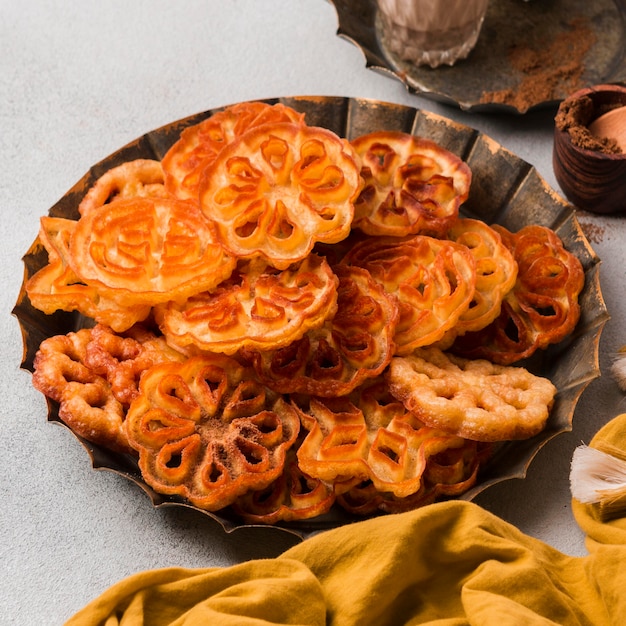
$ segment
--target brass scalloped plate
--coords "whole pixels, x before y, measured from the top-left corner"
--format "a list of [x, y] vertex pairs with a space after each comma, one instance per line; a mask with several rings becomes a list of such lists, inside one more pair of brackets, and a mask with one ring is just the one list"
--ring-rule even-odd
[[[547, 442], [557, 435], [571, 430], [575, 407], [584, 388], [599, 375], [598, 349], [601, 332], [609, 316], [600, 290], [599, 275], [600, 262], [580, 228], [573, 207], [553, 191], [531, 166], [480, 132], [437, 115], [406, 106], [354, 98], [301, 96], [279, 99], [285, 104], [305, 113], [308, 124], [326, 127], [349, 139], [374, 130], [400, 130], [429, 138], [466, 160], [473, 172], [472, 190], [463, 211], [468, 216], [499, 223], [514, 231], [531, 222], [553, 228], [572, 252], [580, 259], [585, 270], [586, 282], [581, 298], [582, 315], [575, 332], [563, 343], [552, 347], [525, 365], [535, 373], [549, 377], [557, 387], [558, 393], [545, 430], [533, 439], [506, 444], [483, 471], [478, 485], [462, 497], [468, 501], [491, 485], [513, 478], [524, 478], [532, 459]], [[83, 195], [95, 180], [111, 167], [136, 158], [161, 158], [177, 138], [181, 130], [215, 113], [217, 108], [175, 122], [141, 136], [92, 167], [49, 211], [49, 215], [78, 219], [77, 207]], [[86, 321], [80, 315], [61, 312], [47, 316], [31, 306], [23, 285], [13, 312], [20, 324], [24, 351], [21, 367], [32, 372], [35, 354], [43, 338], [80, 329]], [[114, 453], [77, 437], [91, 457], [93, 468], [113, 471], [130, 479], [148, 494], [154, 506], [190, 506], [180, 499], [157, 494], [142, 480], [136, 461], [131, 457]], [[302, 538], [314, 532], [356, 520], [338, 509], [313, 520], [275, 526]], [[23, 258], [25, 273], [24, 282], [47, 262], [47, 254], [36, 240]], [[227, 533], [245, 525], [227, 510], [215, 514], [197, 509], [218, 521]], [[48, 402], [48, 421], [61, 424], [55, 403]]]
[[[623, 0], [550, 0], [499, 0], [490, 2], [478, 42], [468, 58], [453, 65], [434, 68], [420, 67], [400, 59], [387, 49], [378, 18], [376, 0], [329, 0], [336, 10], [339, 24], [337, 34], [359, 48], [365, 55], [366, 67], [402, 81], [410, 92], [473, 112], [496, 111], [510, 113], [521, 113], [557, 104], [570, 93], [588, 85], [626, 81], [626, 49], [623, 43], [626, 36], [626, 7]], [[547, 69], [551, 71], [553, 84], [549, 90], [543, 87], [530, 92], [523, 81], [526, 76], [511, 63], [510, 53], [515, 48], [554, 52]], [[560, 35], [565, 35], [578, 25], [583, 25], [590, 39], [580, 78], [571, 73], [571, 50], [569, 46], [559, 46], [555, 44]], [[523, 97], [513, 97], [507, 103], [495, 102], [492, 94], [510, 89], [514, 96], [524, 89]]]

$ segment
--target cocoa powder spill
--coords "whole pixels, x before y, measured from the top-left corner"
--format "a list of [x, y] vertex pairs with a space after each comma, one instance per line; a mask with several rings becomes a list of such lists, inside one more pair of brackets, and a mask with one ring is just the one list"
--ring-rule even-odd
[[508, 58], [512, 68], [522, 75], [518, 87], [483, 93], [481, 103], [494, 103], [511, 105], [523, 112], [540, 103], [559, 99], [559, 94], [575, 91], [581, 87], [581, 79], [584, 69], [584, 58], [595, 41], [595, 34], [588, 24], [588, 20], [582, 17], [573, 18], [567, 25], [569, 30], [561, 32], [549, 41], [542, 42], [538, 49], [529, 47], [522, 43], [514, 43], [508, 51]]

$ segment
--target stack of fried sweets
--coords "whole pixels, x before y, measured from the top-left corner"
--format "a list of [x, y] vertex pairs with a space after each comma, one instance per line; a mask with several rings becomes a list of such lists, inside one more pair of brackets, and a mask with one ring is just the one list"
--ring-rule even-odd
[[326, 129], [307, 125], [303, 115], [284, 105], [255, 102], [233, 105], [186, 129], [161, 160], [130, 160], [106, 172], [83, 196], [77, 220], [44, 216], [39, 236], [49, 260], [25, 286], [32, 305], [49, 315], [57, 310], [76, 311], [87, 321], [79, 330], [44, 339], [35, 358], [33, 385], [58, 405], [59, 416], [77, 435], [114, 451], [136, 457], [143, 478], [157, 493], [177, 495], [202, 510], [236, 512], [243, 520], [270, 524], [320, 516], [336, 505], [356, 514], [402, 511], [469, 490], [496, 442], [532, 437], [544, 428], [557, 390], [550, 381], [513, 364], [571, 333], [579, 317], [578, 297], [585, 279], [581, 265], [550, 228], [529, 225], [517, 233], [463, 216], [459, 209], [470, 193], [471, 173], [466, 163], [432, 141], [399, 132], [374, 132], [349, 141]]

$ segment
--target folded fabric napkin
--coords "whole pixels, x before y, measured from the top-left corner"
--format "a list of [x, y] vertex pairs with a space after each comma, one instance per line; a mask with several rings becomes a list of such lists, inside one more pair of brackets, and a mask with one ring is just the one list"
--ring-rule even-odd
[[[605, 521], [597, 515], [596, 504], [584, 504], [574, 499], [574, 515], [587, 536], [588, 556], [578, 557], [567, 556], [472, 503], [459, 501], [437, 503], [411, 512], [375, 518], [319, 534], [286, 551], [278, 558], [252, 561], [226, 568], [190, 569], [170, 568], [141, 572], [112, 586], [67, 622], [65, 626], [161, 626], [222, 625], [253, 626], [272, 625], [393, 626], [427, 624], [439, 626], [484, 625], [620, 625], [626, 623], [626, 517]], [[620, 415], [599, 431], [589, 446], [609, 444], [626, 451], [626, 415]]]

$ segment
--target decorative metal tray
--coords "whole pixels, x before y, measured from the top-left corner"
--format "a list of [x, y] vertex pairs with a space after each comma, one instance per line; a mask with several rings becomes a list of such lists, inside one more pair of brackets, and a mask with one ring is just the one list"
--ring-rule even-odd
[[[387, 50], [377, 14], [377, 0], [329, 0], [336, 8], [339, 25], [337, 34], [360, 48], [365, 56], [367, 67], [396, 78], [403, 82], [410, 92], [471, 111], [499, 111], [521, 113], [558, 103], [570, 93], [588, 85], [626, 81], [626, 51], [624, 45], [626, 34], [626, 0], [491, 0], [477, 45], [466, 60], [457, 62], [454, 66], [420, 67], [401, 60]], [[519, 51], [531, 51], [528, 59], [521, 59]]]
[[[499, 222], [514, 231], [532, 222], [553, 228], [572, 252], [580, 259], [585, 270], [586, 284], [581, 296], [582, 317], [572, 336], [525, 364], [532, 372], [549, 377], [557, 387], [558, 393], [545, 430], [533, 439], [505, 444], [480, 475], [479, 484], [462, 497], [469, 500], [491, 485], [508, 479], [525, 477], [528, 466], [541, 447], [558, 434], [571, 430], [574, 411], [579, 397], [587, 385], [599, 375], [598, 351], [600, 335], [608, 316], [599, 284], [599, 261], [578, 224], [573, 207], [555, 193], [531, 166], [480, 132], [437, 115], [410, 107], [370, 100], [335, 97], [301, 97], [281, 98], [285, 104], [305, 113], [308, 124], [326, 127], [349, 139], [376, 129], [401, 130], [427, 137], [463, 158], [473, 170], [473, 181], [470, 195], [463, 213], [490, 223]], [[214, 113], [215, 109], [174, 122], [140, 137], [95, 165], [49, 210], [49, 215], [78, 219], [77, 207], [83, 195], [95, 180], [111, 167], [136, 158], [161, 158], [185, 127], [196, 123]], [[24, 350], [21, 367], [32, 372], [34, 358], [41, 341], [50, 336], [76, 330], [86, 323], [79, 314], [59, 312], [53, 315], [46, 315], [32, 308], [23, 285], [13, 312], [20, 324]], [[178, 498], [159, 495], [144, 483], [134, 458], [112, 452], [77, 437], [89, 454], [94, 468], [110, 470], [126, 477], [141, 487], [149, 496], [154, 506], [190, 506]], [[356, 519], [343, 512], [334, 510], [322, 517], [302, 522], [276, 526], [303, 538], [313, 532], [347, 523]], [[47, 262], [47, 254], [37, 239], [24, 256], [25, 281]], [[242, 524], [228, 509], [215, 514], [197, 509], [219, 521], [227, 532]], [[55, 402], [49, 401], [48, 421], [61, 424]]]

